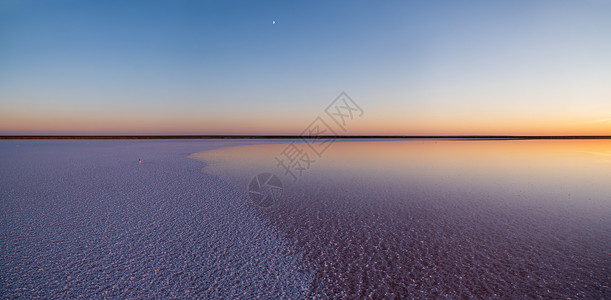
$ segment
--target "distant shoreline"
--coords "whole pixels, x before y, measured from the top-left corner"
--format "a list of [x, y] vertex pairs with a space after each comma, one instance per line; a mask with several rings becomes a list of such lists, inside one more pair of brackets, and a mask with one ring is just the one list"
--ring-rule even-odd
[[120, 140], [127, 139], [312, 139], [316, 138], [321, 139], [414, 139], [447, 140], [550, 140], [593, 139], [611, 139], [611, 135], [589, 135], [569, 136], [547, 135], [441, 135], [437, 136], [425, 135], [361, 135], [339, 136], [315, 136], [311, 137], [296, 135], [0, 135], [0, 140], [18, 140], [41, 139], [116, 139]]

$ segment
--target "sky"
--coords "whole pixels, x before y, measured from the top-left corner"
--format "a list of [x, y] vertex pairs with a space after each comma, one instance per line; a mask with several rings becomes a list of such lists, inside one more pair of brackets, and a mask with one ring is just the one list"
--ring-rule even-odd
[[[611, 0], [413, 1], [179, 1], [0, 0], [0, 134], [300, 134], [319, 117], [338, 134], [469, 135], [574, 135], [611, 134]], [[335, 99], [344, 91], [360, 109], [341, 129], [324, 110], [337, 107]]]

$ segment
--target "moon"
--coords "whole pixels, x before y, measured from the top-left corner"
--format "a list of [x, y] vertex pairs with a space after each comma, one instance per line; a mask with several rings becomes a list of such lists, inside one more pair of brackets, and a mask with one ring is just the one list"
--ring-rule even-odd
[[273, 19], [272, 24], [275, 24], [275, 20], [274, 21]]

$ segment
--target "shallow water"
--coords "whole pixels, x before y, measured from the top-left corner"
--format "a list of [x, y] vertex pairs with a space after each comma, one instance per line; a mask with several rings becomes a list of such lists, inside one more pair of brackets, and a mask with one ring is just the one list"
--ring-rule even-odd
[[[358, 141], [333, 143], [321, 156], [308, 152], [314, 161], [295, 180], [277, 165], [287, 142], [246, 140], [242, 141], [0, 141], [0, 292], [3, 298], [143, 297], [268, 298], [298, 299], [339, 297], [352, 298], [445, 298], [474, 297], [533, 298], [611, 298], [611, 141]], [[252, 178], [262, 172], [275, 173], [283, 184], [282, 194], [270, 208], [253, 205], [247, 189]], [[307, 144], [292, 144], [305, 152]]]
[[275, 173], [283, 183], [283, 194], [274, 206], [256, 208], [257, 216], [303, 253], [303, 264], [314, 273], [309, 297], [386, 297], [401, 296], [433, 298], [455, 297], [552, 298], [611, 298], [611, 141], [386, 141], [366, 142], [335, 142], [320, 157], [303, 143], [290, 145], [309, 153], [309, 168], [294, 177], [279, 165], [276, 158], [289, 160], [283, 153], [289, 145], [261, 145], [226, 148], [199, 153], [191, 156], [210, 162], [204, 171], [216, 174], [233, 183], [236, 189], [246, 192], [248, 184], [255, 175], [264, 172]]
[[279, 237], [279, 233], [258, 219], [254, 210], [243, 205], [246, 200], [231, 185], [217, 177], [201, 172], [205, 164], [185, 157], [196, 151], [246, 143], [238, 141], [0, 141], [0, 298], [172, 298], [187, 297], [210, 298], [303, 298], [312, 282], [310, 276], [303, 267], [301, 255], [294, 246]]

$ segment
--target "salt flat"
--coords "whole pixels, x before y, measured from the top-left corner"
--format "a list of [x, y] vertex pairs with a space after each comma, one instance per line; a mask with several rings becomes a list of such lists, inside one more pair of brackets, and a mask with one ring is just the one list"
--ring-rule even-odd
[[[495, 141], [466, 142], [462, 141], [339, 141], [320, 156], [309, 157], [317, 160], [294, 181], [277, 162], [288, 145], [286, 141], [34, 141], [0, 141], [0, 293], [3, 298], [63, 298], [86, 297], [176, 298], [180, 297], [301, 299], [306, 298], [595, 298], [611, 298], [611, 187], [608, 155], [609, 141]], [[276, 174], [283, 182], [283, 195], [269, 208], [254, 205], [248, 195], [249, 182], [262, 171]]]
[[300, 262], [300, 254], [294, 246], [279, 238], [278, 233], [257, 218], [252, 207], [244, 206], [244, 195], [219, 178], [201, 171], [205, 164], [185, 157], [190, 153], [245, 142], [225, 141], [0, 141], [0, 294], [2, 298], [74, 298], [78, 297], [169, 298], [188, 296], [211, 298], [303, 298], [310, 285], [311, 278]]
[[[283, 197], [274, 206], [259, 209], [257, 215], [300, 249], [307, 269], [312, 269], [313, 282], [309, 297], [330, 298], [338, 296], [350, 298], [510, 298], [517, 299], [540, 298], [572, 298], [607, 299], [611, 297], [611, 198], [609, 159], [603, 154], [611, 148], [611, 141], [348, 141], [335, 143], [320, 156], [310, 153], [310, 160], [316, 159], [295, 179], [276, 160], [290, 161], [283, 153], [295, 153], [289, 144], [240, 146], [201, 152], [191, 156], [211, 162], [204, 170], [225, 178], [239, 188], [246, 189], [249, 180], [259, 172], [274, 172], [284, 183]], [[298, 142], [292, 145], [306, 153], [309, 146]], [[305, 159], [295, 158], [305, 167]]]

